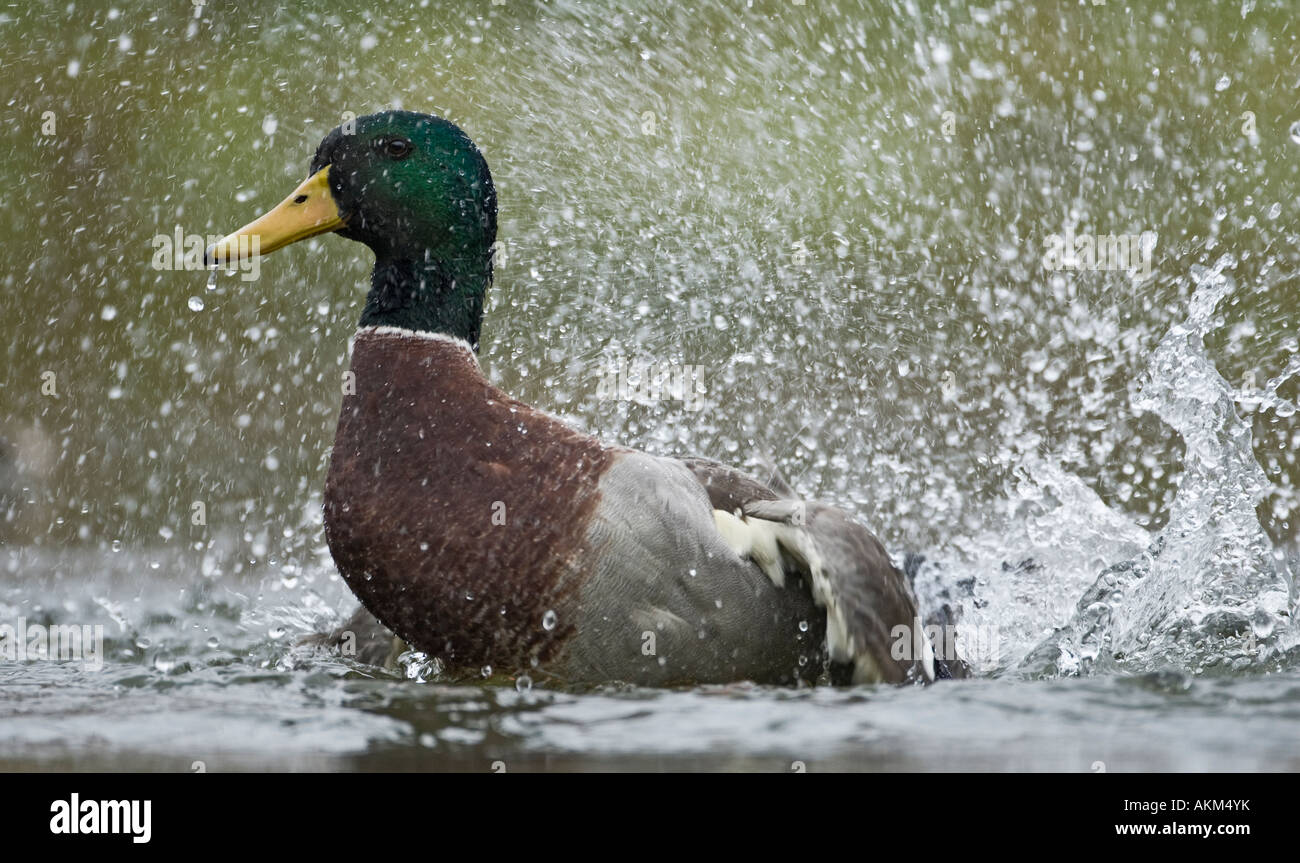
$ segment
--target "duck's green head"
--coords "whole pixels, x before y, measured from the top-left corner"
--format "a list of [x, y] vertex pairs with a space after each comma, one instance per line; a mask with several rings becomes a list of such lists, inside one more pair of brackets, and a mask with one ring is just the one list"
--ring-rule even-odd
[[209, 263], [229, 263], [238, 259], [240, 252], [265, 254], [302, 239], [329, 231], [368, 245], [376, 255], [372, 284], [359, 325], [386, 325], [457, 336], [477, 346], [485, 293], [491, 281], [497, 212], [495, 191], [485, 159], [465, 133], [449, 121], [430, 115], [401, 111], [390, 111], [358, 118], [329, 132], [318, 148], [307, 180], [271, 211], [208, 249]]

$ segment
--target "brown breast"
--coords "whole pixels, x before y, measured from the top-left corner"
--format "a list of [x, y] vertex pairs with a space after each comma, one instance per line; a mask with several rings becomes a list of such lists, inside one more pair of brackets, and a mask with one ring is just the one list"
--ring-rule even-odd
[[352, 359], [356, 393], [344, 396], [325, 492], [325, 534], [338, 569], [365, 606], [406, 641], [457, 669], [492, 665], [495, 671], [525, 670], [534, 657], [545, 662], [572, 632], [565, 625], [545, 628], [546, 611], [554, 610], [559, 621], [570, 621], [581, 573], [576, 570], [587, 526], [598, 499], [597, 482], [611, 456], [598, 442], [505, 395], [487, 382], [465, 343], [387, 328], [368, 328], [357, 332]]

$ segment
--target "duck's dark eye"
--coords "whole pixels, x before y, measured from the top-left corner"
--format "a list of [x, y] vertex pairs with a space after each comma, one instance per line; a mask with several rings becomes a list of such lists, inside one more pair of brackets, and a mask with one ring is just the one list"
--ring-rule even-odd
[[402, 159], [409, 155], [413, 150], [411, 143], [407, 140], [400, 138], [395, 138], [391, 139], [384, 139], [379, 142], [379, 148], [386, 155], [394, 159]]

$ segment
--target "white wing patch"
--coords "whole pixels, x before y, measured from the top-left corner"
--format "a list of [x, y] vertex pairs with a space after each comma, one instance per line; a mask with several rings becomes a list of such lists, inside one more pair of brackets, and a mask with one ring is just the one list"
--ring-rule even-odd
[[751, 559], [778, 588], [785, 588], [785, 573], [781, 561], [777, 535], [773, 528], [781, 526], [764, 520], [737, 516], [722, 510], [714, 510], [715, 523], [721, 536], [739, 557]]
[[[836, 662], [851, 662], [854, 667], [852, 683], [875, 683], [884, 679], [882, 671], [867, 650], [855, 651], [844, 614], [825, 572], [822, 559], [810, 534], [801, 527], [783, 522], [734, 514], [721, 510], [714, 510], [715, 522], [720, 534], [737, 555], [753, 561], [777, 587], [785, 588], [785, 572], [782, 563], [782, 551], [809, 574], [814, 602], [827, 611], [827, 646], [831, 659]], [[929, 681], [935, 680], [934, 655], [928, 638], [923, 638], [924, 648], [922, 666]], [[914, 622], [917, 632], [923, 632], [921, 621], [918, 617]]]

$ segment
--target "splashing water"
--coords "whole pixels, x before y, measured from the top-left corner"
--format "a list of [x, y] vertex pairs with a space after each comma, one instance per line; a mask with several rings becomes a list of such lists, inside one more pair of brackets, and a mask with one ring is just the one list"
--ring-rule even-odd
[[[1280, 561], [1255, 512], [1270, 486], [1253, 452], [1250, 424], [1235, 410], [1237, 396], [1206, 354], [1204, 340], [1218, 304], [1234, 290], [1232, 255], [1225, 255], [1211, 268], [1192, 268], [1193, 291], [1187, 319], [1173, 327], [1158, 344], [1129, 401], [1135, 412], [1155, 414], [1184, 440], [1183, 470], [1165, 528], [1154, 536], [1107, 506], [1085, 483], [1037, 455], [1021, 459], [1013, 500], [1006, 505], [1005, 528], [956, 544], [963, 563], [935, 561], [918, 573], [917, 586], [925, 604], [956, 603], [963, 626], [998, 629], [998, 657], [980, 656], [986, 671], [1007, 670], [1030, 676], [1076, 675], [1104, 671], [1142, 672], [1170, 665], [1191, 671], [1264, 669], [1296, 645], [1294, 577]], [[1292, 357], [1284, 372], [1258, 392], [1241, 396], [1283, 410], [1293, 406], [1276, 395], [1279, 386], [1300, 370], [1300, 358]], [[1023, 548], [1023, 557], [1006, 561], [1007, 548]]]

